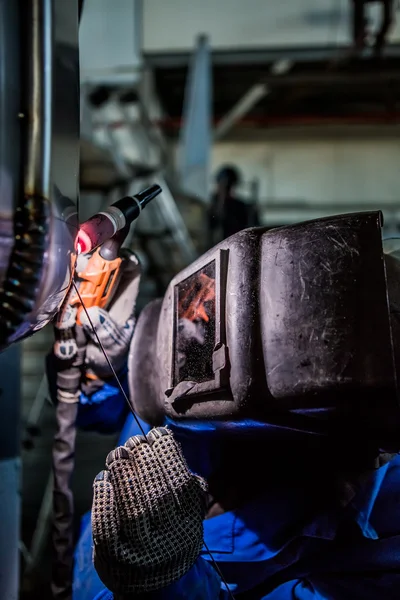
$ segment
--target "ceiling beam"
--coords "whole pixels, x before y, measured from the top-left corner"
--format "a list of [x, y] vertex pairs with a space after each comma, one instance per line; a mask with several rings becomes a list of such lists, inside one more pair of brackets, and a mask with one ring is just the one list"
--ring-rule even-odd
[[[235, 49], [227, 50], [212, 50], [213, 66], [244, 65], [253, 65], [271, 63], [285, 59], [295, 62], [326, 61], [330, 61], [341, 52], [348, 50], [348, 46], [325, 46], [327, 47], [279, 48], [274, 48], [239, 50]], [[175, 52], [171, 53], [165, 52], [144, 52], [145, 63], [154, 68], [172, 68], [187, 67], [191, 56], [191, 52]], [[385, 58], [396, 58], [400, 57], [400, 43], [386, 46], [383, 54]], [[364, 60], [362, 59], [358, 62], [367, 62], [371, 59], [367, 58]]]
[[269, 90], [266, 84], [262, 83], [258, 83], [251, 87], [248, 91], [217, 124], [214, 130], [213, 137], [214, 141], [218, 141], [222, 138], [245, 116], [250, 112], [257, 103], [269, 93]]
[[382, 85], [400, 81], [400, 70], [386, 71], [367, 72], [351, 71], [344, 72], [326, 71], [290, 74], [282, 76], [272, 75], [268, 74], [262, 78], [263, 82], [270, 86], [292, 87], [303, 86], [310, 86], [319, 87], [337, 85], [353, 86], [368, 85]]

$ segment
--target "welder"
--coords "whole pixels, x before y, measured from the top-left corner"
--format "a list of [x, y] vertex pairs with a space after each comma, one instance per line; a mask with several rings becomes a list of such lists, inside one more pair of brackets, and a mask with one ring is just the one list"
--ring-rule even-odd
[[211, 247], [216, 243], [248, 227], [260, 225], [257, 212], [254, 202], [246, 202], [239, 195], [237, 190], [241, 183], [241, 176], [238, 168], [233, 165], [225, 165], [218, 170], [215, 180], [215, 188], [213, 193], [208, 211], [208, 225], [210, 242], [209, 246]]
[[[115, 598], [174, 599], [326, 599], [343, 600], [399, 598], [400, 590], [400, 486], [398, 377], [400, 364], [400, 264], [394, 255], [383, 254], [381, 213], [355, 213], [268, 231], [251, 228], [222, 242], [173, 279], [163, 300], [150, 303], [139, 317], [128, 355], [129, 400], [132, 410], [148, 424], [131, 419], [121, 437], [120, 446], [108, 455], [104, 469], [95, 479], [91, 523], [86, 519], [76, 553], [74, 600]], [[198, 371], [189, 353], [193, 351], [206, 366]], [[99, 357], [97, 368], [104, 372], [107, 362]], [[214, 345], [203, 343], [207, 336], [213, 338]], [[193, 326], [182, 328], [182, 317]]]

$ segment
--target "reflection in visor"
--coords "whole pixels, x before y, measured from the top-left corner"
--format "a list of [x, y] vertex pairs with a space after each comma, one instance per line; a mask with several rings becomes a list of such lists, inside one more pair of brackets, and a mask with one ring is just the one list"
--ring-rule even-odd
[[178, 309], [178, 319], [187, 319], [193, 322], [198, 320], [202, 320], [207, 323], [209, 320], [209, 316], [207, 312], [207, 307], [206, 303], [215, 301], [215, 278], [211, 278], [202, 271], [194, 276], [193, 281], [188, 282], [187, 291], [184, 290], [179, 300]]
[[197, 383], [212, 380], [214, 376], [212, 366], [212, 357], [215, 344], [215, 260], [208, 265], [179, 284], [176, 290], [176, 302], [177, 312], [176, 317], [174, 386], [183, 381], [193, 381]]

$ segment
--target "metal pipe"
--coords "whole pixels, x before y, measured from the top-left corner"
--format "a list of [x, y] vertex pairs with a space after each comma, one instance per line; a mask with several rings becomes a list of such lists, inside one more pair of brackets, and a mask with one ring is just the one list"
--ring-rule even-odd
[[[301, 63], [307, 62], [324, 61], [329, 61], [338, 54], [342, 54], [348, 50], [348, 46], [327, 44], [326, 46], [302, 47], [273, 47], [266, 49], [242, 48], [238, 50], [231, 49], [217, 50], [213, 50], [213, 65], [225, 67], [244, 65], [263, 65], [268, 67], [269, 64], [283, 59]], [[146, 52], [146, 61], [147, 65], [153, 68], [183, 68], [187, 67], [191, 56], [191, 52], [180, 52], [174, 51], [169, 53], [164, 51], [160, 52]], [[392, 58], [397, 58], [400, 54], [400, 43], [389, 44], [385, 49], [385, 57]], [[129, 67], [124, 70], [130, 73]]]
[[[76, 219], [64, 214], [65, 205], [69, 205], [68, 213], [76, 213], [79, 165], [79, 136], [78, 9], [77, 0], [33, 0], [27, 3], [13, 0], [1, 0], [2, 5], [17, 12], [17, 23], [13, 25], [13, 35], [17, 37], [19, 54], [16, 65], [13, 56], [14, 78], [22, 87], [20, 99], [17, 94], [18, 86], [14, 84], [15, 100], [7, 111], [0, 111], [0, 134], [6, 136], [4, 122], [18, 122], [17, 136], [8, 135], [24, 168], [15, 169], [12, 175], [14, 206], [13, 248], [9, 255], [7, 270], [0, 278], [0, 350], [8, 345], [41, 328], [50, 321], [59, 308], [69, 287], [74, 263], [74, 240], [77, 229]], [[5, 73], [4, 59], [1, 55], [1, 68]], [[21, 9], [21, 18], [18, 24], [18, 9]], [[2, 148], [0, 169], [4, 161]]]
[[28, 94], [29, 100], [28, 113], [27, 146], [25, 168], [25, 192], [33, 196], [40, 196], [48, 200], [50, 192], [51, 148], [52, 114], [53, 36], [53, 23], [52, 6], [50, 0], [33, 0], [31, 17], [33, 26], [30, 42], [30, 50], [32, 54], [32, 58], [29, 64], [29, 89]]
[[214, 141], [218, 141], [222, 138], [248, 114], [254, 107], [257, 103], [267, 95], [269, 91], [266, 85], [262, 83], [253, 85], [248, 91], [217, 124], [214, 130], [214, 134], [213, 135]]

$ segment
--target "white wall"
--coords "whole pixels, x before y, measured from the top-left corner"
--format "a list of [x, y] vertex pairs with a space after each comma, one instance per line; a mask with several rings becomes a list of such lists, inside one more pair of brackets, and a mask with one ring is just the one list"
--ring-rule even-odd
[[[138, 23], [138, 16], [135, 12], [137, 5], [136, 0], [85, 0], [80, 26], [79, 34], [81, 79], [83, 82], [90, 81], [109, 81], [113, 83], [129, 81], [133, 82], [138, 75], [137, 70], [141, 63], [140, 50], [140, 44], [141, 40], [138, 34], [138, 25], [140, 31], [140, 22]], [[64, 0], [67, 6], [69, 0]]]
[[[203, 33], [208, 33], [213, 50], [230, 49], [313, 47], [339, 46], [350, 42], [350, 0], [85, 0], [80, 28], [81, 74], [83, 81], [133, 82], [141, 61], [141, 47], [146, 52], [172, 52], [193, 50], [196, 37]], [[368, 9], [373, 22], [379, 24], [381, 6], [372, 4]], [[400, 42], [400, 18], [388, 38], [393, 42]]]
[[[350, 38], [350, 0], [143, 0], [144, 20], [144, 48], [145, 52], [180, 51], [191, 49], [198, 34], [208, 33], [213, 49], [307, 47], [349, 44]], [[371, 5], [368, 10], [375, 24], [380, 16], [380, 6]], [[400, 22], [391, 33], [391, 41], [400, 40]], [[122, 0], [115, 0], [116, 4]]]
[[[381, 139], [377, 137], [357, 140], [350, 138], [317, 140], [298, 139], [253, 143], [219, 143], [214, 146], [212, 157], [212, 168], [213, 172], [224, 163], [235, 163], [241, 170], [245, 181], [258, 178], [260, 185], [260, 197], [264, 209], [263, 213], [265, 221], [272, 224], [298, 221], [325, 215], [325, 211], [320, 212], [304, 207], [305, 202], [309, 206], [315, 204], [335, 205], [335, 212], [345, 212], [348, 204], [367, 206], [378, 209], [382, 203], [392, 204], [395, 212], [400, 212], [400, 141], [396, 139]], [[289, 202], [298, 204], [298, 210], [288, 212], [284, 207]], [[243, 194], [248, 194], [248, 188], [242, 190]], [[326, 214], [333, 212], [330, 206]], [[391, 218], [391, 209], [386, 218]], [[277, 206], [271, 210], [272, 204]]]

